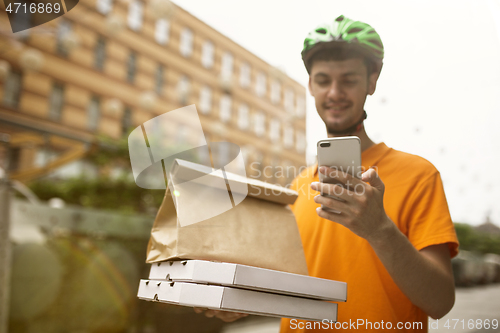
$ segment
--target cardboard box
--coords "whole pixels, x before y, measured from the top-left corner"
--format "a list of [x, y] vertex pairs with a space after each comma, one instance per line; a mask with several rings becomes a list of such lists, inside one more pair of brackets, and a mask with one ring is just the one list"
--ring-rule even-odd
[[304, 298], [233, 288], [229, 287], [180, 282], [173, 282], [153, 280], [141, 280], [138, 292], [138, 297], [143, 300], [156, 301], [192, 307], [197, 307], [267, 316], [292, 318], [317, 321], [327, 320], [335, 322], [337, 318], [337, 304]]
[[186, 282], [206, 284], [212, 284], [282, 294], [329, 301], [336, 301], [345, 302], [347, 297], [347, 283], [272, 270], [237, 264], [196, 260], [189, 260], [185, 261], [168, 261], [152, 264], [149, 279], [166, 280], [180, 282]]

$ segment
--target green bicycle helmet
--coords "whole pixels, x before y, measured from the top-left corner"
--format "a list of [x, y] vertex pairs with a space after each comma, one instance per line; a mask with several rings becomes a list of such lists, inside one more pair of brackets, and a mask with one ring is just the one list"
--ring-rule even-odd
[[337, 48], [341, 47], [350, 48], [358, 51], [370, 60], [374, 65], [374, 70], [380, 73], [382, 66], [382, 62], [384, 55], [384, 48], [379, 34], [369, 25], [363, 22], [352, 20], [341, 15], [334, 20], [332, 24], [322, 24], [308, 34], [304, 41], [303, 51], [301, 52], [303, 61], [308, 73], [310, 73], [310, 65], [309, 60], [320, 50]]

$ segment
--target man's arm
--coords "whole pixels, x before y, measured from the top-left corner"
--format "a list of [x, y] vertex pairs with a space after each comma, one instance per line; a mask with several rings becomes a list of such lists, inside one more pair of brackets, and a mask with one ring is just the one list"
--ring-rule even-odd
[[430, 246], [418, 251], [413, 246], [406, 237], [393, 223], [395, 230], [388, 230], [385, 236], [370, 242], [373, 249], [397, 285], [413, 303], [434, 319], [439, 319], [448, 313], [454, 305], [455, 297], [454, 283], [448, 246], [444, 244]]
[[341, 213], [339, 214], [328, 212], [320, 208], [317, 209], [317, 215], [343, 225], [359, 236], [365, 238], [370, 244], [394, 281], [411, 302], [435, 319], [441, 318], [453, 307], [455, 296], [454, 284], [448, 247], [446, 244], [434, 245], [417, 251], [407, 238], [390, 219], [385, 212], [383, 204], [384, 185], [373, 168], [364, 173], [361, 180], [356, 179], [349, 175], [334, 169], [321, 167], [319, 171], [348, 185], [348, 190], [334, 184], [312, 183], [311, 188], [320, 192], [337, 196], [340, 200], [317, 195], [314, 201]]

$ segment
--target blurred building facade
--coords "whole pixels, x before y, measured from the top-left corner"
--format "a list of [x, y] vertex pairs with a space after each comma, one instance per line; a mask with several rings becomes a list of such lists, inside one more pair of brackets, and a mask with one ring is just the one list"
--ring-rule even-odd
[[[66, 166], [66, 175], [75, 175], [90, 166], [78, 161], [89, 148], [89, 143], [99, 136], [119, 139], [127, 135], [129, 130], [160, 114], [191, 104], [196, 104], [207, 141], [229, 141], [241, 146], [250, 176], [284, 185], [296, 176], [294, 172], [276, 178], [269, 167], [263, 175], [264, 166], [294, 170], [305, 165], [306, 131], [305, 88], [278, 69], [272, 66], [184, 10], [165, 0], [140, 1], [84, 0], [75, 8], [63, 16], [36, 28], [13, 35], [6, 16], [1, 19], [0, 66], [0, 132], [11, 134], [12, 147], [10, 169], [13, 175], [46, 166], [51, 162], [53, 167]], [[181, 118], [171, 125], [169, 135], [172, 142], [197, 142], [201, 140], [186, 121]], [[232, 152], [218, 152], [211, 157], [219, 158]]]

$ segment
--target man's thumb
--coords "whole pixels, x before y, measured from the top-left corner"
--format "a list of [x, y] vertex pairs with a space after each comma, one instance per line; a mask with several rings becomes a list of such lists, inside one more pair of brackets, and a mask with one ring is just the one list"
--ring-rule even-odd
[[370, 168], [370, 169], [363, 173], [362, 176], [362, 181], [370, 183], [370, 185], [374, 187], [383, 192], [385, 188], [385, 187], [379, 176], [374, 168]]

